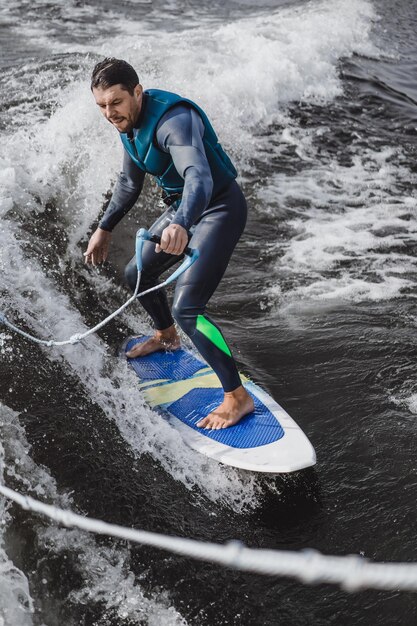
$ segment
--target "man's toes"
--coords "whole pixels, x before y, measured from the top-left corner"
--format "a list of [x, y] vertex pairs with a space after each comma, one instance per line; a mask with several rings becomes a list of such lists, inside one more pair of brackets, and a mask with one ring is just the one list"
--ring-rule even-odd
[[208, 414], [205, 418], [204, 418], [197, 423], [197, 427], [202, 428], [209, 429], [213, 429], [216, 427], [217, 421], [218, 420], [217, 416]]
[[198, 426], [197, 427], [209, 430], [215, 430], [221, 428], [220, 424], [219, 426], [218, 418], [208, 416], [196, 424]]
[[125, 355], [129, 358], [135, 358], [142, 355], [144, 351], [144, 343], [138, 343], [130, 350]]
[[209, 423], [209, 427], [214, 430], [219, 430], [223, 428], [226, 422], [223, 417], [222, 419], [220, 416], [213, 416]]

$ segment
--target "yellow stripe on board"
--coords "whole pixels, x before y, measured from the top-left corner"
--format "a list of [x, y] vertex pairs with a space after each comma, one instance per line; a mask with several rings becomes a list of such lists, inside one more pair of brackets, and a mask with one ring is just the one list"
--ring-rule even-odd
[[[167, 384], [143, 390], [146, 401], [153, 407], [168, 403], [174, 402], [185, 395], [193, 389], [202, 388], [221, 388], [221, 384], [216, 374], [213, 373], [202, 376], [197, 375], [188, 379], [177, 381]], [[245, 376], [241, 375], [242, 383], [249, 381]]]
[[[143, 390], [145, 388], [163, 384], [163, 383], [167, 383], [173, 379], [166, 378], [168, 379], [154, 379], [145, 381], [139, 384], [139, 388]], [[207, 366], [197, 371], [193, 376], [193, 377], [197, 377], [201, 375], [204, 375], [208, 373], [214, 371], [209, 367]]]
[[174, 402], [183, 396], [191, 390], [197, 388], [220, 388], [221, 386], [220, 382], [217, 376], [213, 373], [208, 375], [195, 378], [191, 378], [144, 390], [145, 399], [149, 403], [151, 407], [157, 406], [162, 404]]
[[139, 388], [141, 389], [145, 389], [147, 387], [156, 385], [169, 382], [172, 379], [154, 379], [152, 380], [143, 382], [139, 384]]
[[197, 377], [201, 375], [206, 374], [213, 371], [211, 367], [207, 366], [197, 371], [193, 376], [193, 377]]

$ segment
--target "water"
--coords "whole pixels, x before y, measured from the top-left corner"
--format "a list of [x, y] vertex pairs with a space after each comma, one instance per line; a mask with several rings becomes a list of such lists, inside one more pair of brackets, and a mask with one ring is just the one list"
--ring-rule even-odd
[[[277, 0], [195, 3], [190, 0], [102, 2], [53, 1], [11, 2], [0, 2], [1, 87], [0, 94], [0, 310], [35, 335], [65, 339], [102, 319], [128, 296], [121, 282], [124, 263], [131, 257], [136, 227], [150, 224], [158, 212], [150, 183], [137, 206], [115, 231], [109, 268], [93, 271], [82, 264], [82, 252], [119, 169], [122, 151], [116, 135], [95, 109], [87, 82], [94, 62], [109, 54], [125, 58], [138, 68], [143, 86], [173, 89], [199, 102], [206, 110], [238, 166], [250, 209], [249, 224], [223, 281], [212, 300], [210, 313], [220, 322], [244, 372], [265, 385], [307, 433], [318, 453], [316, 469], [273, 481], [223, 467], [187, 449], [176, 434], [144, 404], [134, 377], [116, 355], [125, 335], [150, 330], [144, 314], [132, 308], [83, 346], [43, 349], [0, 328], [0, 466], [5, 484], [50, 503], [119, 524], [219, 542], [237, 538], [254, 547], [297, 549], [312, 547], [329, 554], [359, 553], [380, 561], [415, 561], [416, 435], [416, 196], [417, 94], [414, 77], [417, 55], [415, 2], [376, 0], [297, 2]], [[329, 586], [308, 587], [296, 582], [233, 572], [156, 551], [58, 528], [1, 500], [3, 524], [0, 533], [0, 625], [242, 625], [415, 624], [417, 605], [414, 594], [370, 591], [352, 595]]]

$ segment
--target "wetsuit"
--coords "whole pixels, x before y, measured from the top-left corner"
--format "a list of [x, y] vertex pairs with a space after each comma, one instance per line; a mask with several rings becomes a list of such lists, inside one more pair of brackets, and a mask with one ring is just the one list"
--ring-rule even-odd
[[[226, 269], [234, 248], [245, 226], [247, 211], [245, 198], [235, 180], [228, 181], [225, 187], [219, 189], [218, 180], [214, 180], [203, 141], [205, 128], [199, 113], [185, 103], [179, 103], [170, 108], [157, 123], [154, 140], [158, 149], [169, 155], [183, 182], [182, 197], [163, 213], [149, 229], [154, 234], [159, 235], [171, 223], [182, 225], [192, 238], [191, 245], [201, 252], [197, 262], [178, 279], [171, 314], [165, 291], [160, 289], [139, 299], [151, 317], [157, 330], [163, 330], [174, 324], [174, 318], [218, 376], [225, 391], [232, 391], [241, 384], [236, 365], [229, 348], [219, 328], [205, 313], [206, 305], [217, 287]], [[125, 150], [122, 170], [117, 181], [111, 201], [99, 225], [104, 230], [111, 231], [124, 215], [132, 208], [141, 192], [146, 171], [134, 163], [131, 155]], [[143, 268], [139, 289], [143, 291], [157, 284], [160, 275], [184, 257], [162, 252], [156, 253], [154, 244], [146, 242], [143, 249]], [[131, 289], [135, 289], [137, 278], [136, 260], [135, 256], [126, 267], [126, 278]]]

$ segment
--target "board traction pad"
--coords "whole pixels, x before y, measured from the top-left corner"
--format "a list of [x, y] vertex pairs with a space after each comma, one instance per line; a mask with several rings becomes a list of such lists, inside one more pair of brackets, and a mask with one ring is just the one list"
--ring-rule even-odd
[[[142, 357], [127, 360], [134, 370], [144, 387], [143, 391], [146, 397], [147, 390], [151, 390], [154, 399], [152, 404], [162, 412], [175, 417], [202, 435], [230, 447], [242, 449], [254, 448], [275, 442], [284, 436], [284, 431], [278, 420], [256, 395], [249, 389], [255, 387], [253, 383], [249, 383], [247, 391], [251, 394], [255, 404], [255, 411], [241, 419], [237, 424], [221, 430], [201, 429], [195, 425], [223, 401], [223, 391], [219, 382], [215, 386], [204, 387], [204, 378], [214, 374], [210, 368], [187, 350], [180, 349], [173, 352], [158, 352]], [[163, 399], [163, 393], [170, 385], [179, 387], [176, 401], [158, 403], [157, 399], [159, 390]], [[148, 337], [130, 338], [125, 347], [126, 352], [138, 343], [145, 341]], [[181, 381], [184, 381], [185, 393], [181, 394]]]

